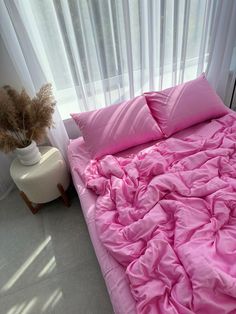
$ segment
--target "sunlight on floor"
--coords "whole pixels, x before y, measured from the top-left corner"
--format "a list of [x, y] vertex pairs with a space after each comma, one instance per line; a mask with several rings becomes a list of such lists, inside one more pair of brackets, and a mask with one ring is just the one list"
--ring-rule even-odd
[[18, 304], [11, 308], [6, 314], [26, 314], [30, 313], [30, 311], [36, 303], [37, 302], [37, 298], [35, 296], [31, 301], [27, 302], [24, 302], [19, 305]]
[[13, 306], [7, 313], [8, 314], [20, 314], [22, 309], [25, 307], [26, 303], [24, 301], [22, 304]]
[[49, 305], [52, 310], [61, 298], [62, 296], [62, 292], [58, 289], [56, 289], [49, 298], [46, 302], [42, 309], [43, 313], [44, 312], [49, 308]]
[[12, 288], [13, 286], [16, 282], [22, 275], [26, 270], [33, 262], [37, 257], [43, 250], [48, 244], [51, 240], [51, 236], [48, 236], [39, 246], [32, 254], [21, 266], [15, 273], [2, 288], [1, 291], [1, 292], [5, 292]]
[[13, 306], [5, 313], [3, 314], [25, 314], [36, 313], [36, 308], [34, 308], [37, 302], [37, 313], [41, 313], [50, 311], [51, 314], [51, 312], [63, 296], [61, 289], [57, 288], [49, 297], [48, 299], [41, 300], [36, 297], [32, 298], [31, 300], [18, 303]]
[[56, 264], [55, 257], [53, 256], [43, 269], [41, 271], [38, 275], [38, 277], [43, 277], [43, 276], [48, 274], [51, 273], [56, 266]]

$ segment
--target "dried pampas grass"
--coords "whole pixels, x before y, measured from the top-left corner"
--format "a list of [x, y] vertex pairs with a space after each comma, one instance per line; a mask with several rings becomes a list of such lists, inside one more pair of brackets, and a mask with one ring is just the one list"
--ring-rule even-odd
[[47, 84], [42, 87], [33, 99], [31, 99], [24, 89], [20, 93], [9, 86], [5, 86], [0, 89], [0, 150], [1, 150], [7, 153], [14, 150], [16, 147], [20, 148], [28, 146], [33, 139], [36, 143], [40, 141], [46, 136], [47, 131], [53, 124], [52, 118], [55, 105], [55, 101], [53, 96], [51, 84]]

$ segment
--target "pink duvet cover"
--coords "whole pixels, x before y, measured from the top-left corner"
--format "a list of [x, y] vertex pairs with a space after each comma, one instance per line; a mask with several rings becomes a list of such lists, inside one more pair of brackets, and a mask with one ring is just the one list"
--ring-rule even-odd
[[137, 153], [125, 155], [122, 157], [106, 156], [99, 161], [91, 161], [85, 172], [86, 185], [98, 195], [96, 202], [96, 226], [100, 240], [113, 257], [122, 265], [130, 284], [131, 292], [136, 302], [137, 313], [183, 314], [188, 313], [214, 314], [236, 313], [236, 146], [236, 115], [231, 113], [202, 126], [202, 134], [187, 131], [181, 136], [171, 137]]

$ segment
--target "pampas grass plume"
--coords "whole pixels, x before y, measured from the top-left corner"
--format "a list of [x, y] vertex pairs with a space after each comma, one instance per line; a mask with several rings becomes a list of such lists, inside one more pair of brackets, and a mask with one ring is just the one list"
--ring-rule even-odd
[[47, 135], [47, 129], [53, 125], [52, 117], [54, 112], [55, 105], [55, 101], [53, 96], [51, 84], [46, 84], [40, 88], [35, 97], [31, 99], [25, 90], [23, 88], [20, 93], [8, 85], [0, 89], [0, 150], [1, 150], [7, 153], [14, 150], [16, 148], [24, 147], [28, 146], [33, 139], [36, 143], [40, 141]]

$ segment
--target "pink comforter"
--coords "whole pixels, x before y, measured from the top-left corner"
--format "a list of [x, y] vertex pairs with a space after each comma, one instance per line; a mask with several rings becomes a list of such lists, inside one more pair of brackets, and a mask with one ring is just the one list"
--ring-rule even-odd
[[216, 120], [220, 126], [218, 131], [211, 137], [204, 139], [198, 136], [187, 137], [183, 140], [170, 138], [156, 144], [138, 153], [125, 158], [108, 155], [99, 161], [92, 160], [85, 173], [88, 187], [98, 193], [96, 219], [98, 233], [102, 242], [112, 255], [125, 267], [130, 283], [131, 291], [137, 303], [137, 313], [183, 314], [192, 313], [211, 314], [236, 313], [236, 117], [233, 113]]

